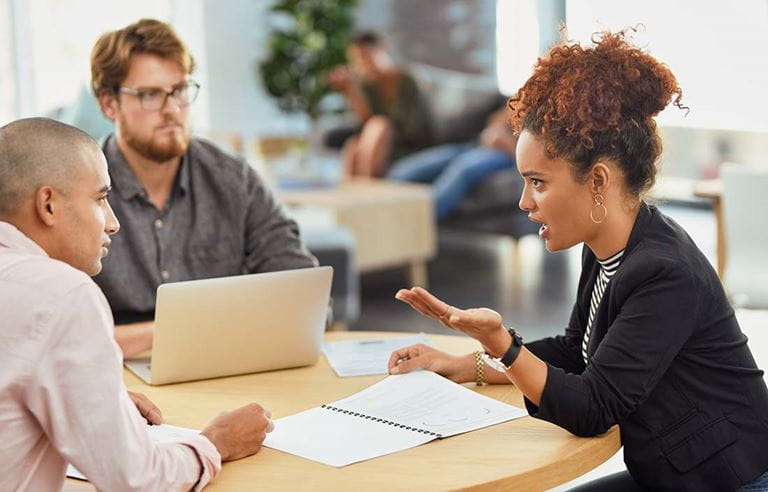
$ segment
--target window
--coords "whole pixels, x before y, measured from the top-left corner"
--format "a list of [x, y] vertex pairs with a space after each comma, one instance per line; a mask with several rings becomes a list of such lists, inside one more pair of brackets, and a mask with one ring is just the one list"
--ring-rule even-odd
[[660, 125], [699, 128], [763, 131], [768, 130], [768, 59], [763, 52], [768, 44], [768, 4], [763, 0], [743, 0], [725, 3], [719, 2], [646, 0], [642, 2], [618, 2], [611, 0], [568, 0], [566, 12], [569, 37], [582, 42], [588, 42], [593, 32], [608, 30], [612, 31], [641, 24], [640, 29], [632, 38], [634, 42], [668, 65], [676, 76], [683, 91], [683, 102], [692, 109], [688, 115], [672, 106], [661, 113], [659, 120]]
[[[143, 17], [151, 17], [167, 20], [171, 17], [172, 1], [139, 0], [111, 3], [107, 9], [103, 2], [92, 0], [0, 0], [0, 5], [10, 2], [14, 8], [14, 52], [23, 54], [15, 68], [15, 78], [18, 82], [16, 96], [21, 103], [17, 116], [46, 115], [55, 114], [57, 109], [75, 102], [90, 80], [89, 63], [90, 52], [97, 38], [104, 32], [122, 27]], [[0, 13], [0, 24], [3, 19]], [[0, 44], [3, 39], [0, 33]]]
[[539, 27], [536, 0], [497, 0], [496, 48], [497, 81], [501, 94], [512, 95], [520, 88], [530, 75], [539, 53]]

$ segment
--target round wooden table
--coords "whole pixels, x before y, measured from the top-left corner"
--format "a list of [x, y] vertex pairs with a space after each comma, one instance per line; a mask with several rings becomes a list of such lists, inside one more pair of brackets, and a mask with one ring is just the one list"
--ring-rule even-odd
[[[217, 491], [271, 490], [445, 490], [449, 489], [542, 490], [572, 480], [604, 462], [620, 449], [618, 427], [596, 438], [579, 438], [552, 424], [528, 416], [509, 422], [425, 444], [421, 446], [341, 468], [332, 467], [267, 448], [249, 458], [224, 464], [222, 472], [206, 490]], [[148, 386], [126, 370], [124, 378], [129, 389], [146, 393], [162, 410], [166, 422], [173, 425], [200, 429], [221, 410], [234, 408], [255, 401], [270, 409], [275, 419], [340, 399], [364, 389], [385, 376], [338, 378], [322, 355], [316, 366], [164, 386]], [[521, 393], [512, 385], [475, 386], [471, 383], [471, 388], [487, 396], [518, 406], [523, 407]], [[479, 348], [474, 340], [459, 336], [428, 335], [435, 346], [453, 353], [462, 354]], [[325, 335], [327, 340], [397, 337], [404, 333], [362, 332], [332, 332]], [[64, 490], [87, 490], [90, 484], [68, 479]]]

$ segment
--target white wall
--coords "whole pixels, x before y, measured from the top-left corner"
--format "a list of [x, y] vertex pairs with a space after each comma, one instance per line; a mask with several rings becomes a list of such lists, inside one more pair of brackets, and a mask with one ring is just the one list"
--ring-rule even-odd
[[258, 72], [258, 61], [266, 56], [270, 29], [268, 19], [270, 2], [262, 0], [216, 0], [201, 0], [203, 7], [203, 28], [206, 65], [205, 72], [208, 100], [209, 127], [198, 129], [238, 133], [248, 142], [255, 136], [297, 134], [305, 132], [308, 127], [306, 119], [303, 115], [286, 115], [280, 111], [273, 99], [262, 86]]

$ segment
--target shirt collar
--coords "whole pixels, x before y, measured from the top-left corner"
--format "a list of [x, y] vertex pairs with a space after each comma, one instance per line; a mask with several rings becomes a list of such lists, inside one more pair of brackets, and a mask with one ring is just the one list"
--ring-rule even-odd
[[47, 253], [44, 249], [13, 225], [7, 222], [0, 221], [0, 246], [12, 249], [18, 249], [30, 254], [48, 257]]
[[[112, 181], [112, 185], [116, 192], [125, 200], [129, 200], [137, 196], [146, 196], [145, 189], [128, 164], [118, 147], [114, 135], [109, 135], [102, 145], [102, 149], [107, 159], [109, 172]], [[189, 181], [188, 160], [189, 148], [182, 157], [179, 170], [174, 182], [174, 194], [177, 188], [182, 195], [186, 194], [189, 187]]]

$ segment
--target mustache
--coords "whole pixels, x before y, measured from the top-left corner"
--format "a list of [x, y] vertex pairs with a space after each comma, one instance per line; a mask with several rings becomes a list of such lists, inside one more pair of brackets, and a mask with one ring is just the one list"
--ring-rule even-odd
[[182, 121], [172, 116], [167, 116], [169, 117], [164, 118], [163, 122], [158, 126], [163, 126], [171, 124], [174, 124], [180, 126], [184, 126]]

